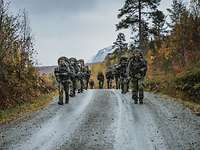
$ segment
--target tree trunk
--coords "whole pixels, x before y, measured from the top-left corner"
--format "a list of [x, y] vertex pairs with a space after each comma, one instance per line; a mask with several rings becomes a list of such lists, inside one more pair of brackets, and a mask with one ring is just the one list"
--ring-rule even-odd
[[139, 0], [139, 6], [138, 4], [139, 10], [139, 47], [141, 50], [142, 46], [142, 23], [141, 10], [141, 0]]

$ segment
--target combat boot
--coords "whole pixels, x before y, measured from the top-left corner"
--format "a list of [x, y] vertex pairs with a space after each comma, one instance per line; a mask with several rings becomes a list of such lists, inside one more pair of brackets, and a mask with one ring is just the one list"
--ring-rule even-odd
[[59, 100], [58, 105], [64, 105], [64, 103], [60, 101]]
[[143, 104], [144, 94], [144, 93], [143, 89], [139, 89], [139, 100], [140, 104]]
[[63, 96], [61, 95], [59, 95], [59, 98], [58, 105], [64, 105], [63, 100]]
[[143, 98], [140, 98], [139, 101], [140, 104], [143, 104]]
[[70, 103], [69, 102], [69, 98], [66, 98], [65, 103], [66, 104]]
[[132, 94], [132, 99], [133, 99], [135, 104], [138, 104], [138, 100], [137, 96], [133, 95]]
[[134, 104], [138, 104], [138, 100], [136, 99], [134, 99]]

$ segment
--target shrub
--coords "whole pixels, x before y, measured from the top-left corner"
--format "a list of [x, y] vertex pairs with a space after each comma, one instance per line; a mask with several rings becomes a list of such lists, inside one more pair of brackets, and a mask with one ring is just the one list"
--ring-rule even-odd
[[187, 93], [191, 96], [193, 96], [199, 98], [200, 98], [200, 69], [193, 69], [188, 71], [187, 71], [184, 73], [176, 77], [177, 78], [173, 81], [175, 81], [175, 85], [177, 85], [175, 87], [176, 89]]

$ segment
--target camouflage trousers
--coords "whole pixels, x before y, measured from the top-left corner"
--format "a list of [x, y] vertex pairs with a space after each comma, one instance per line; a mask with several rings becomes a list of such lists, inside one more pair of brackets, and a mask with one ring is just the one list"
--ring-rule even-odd
[[107, 88], [110, 89], [112, 88], [112, 80], [111, 79], [107, 79]]
[[142, 103], [143, 103], [144, 93], [144, 78], [140, 79], [133, 78], [132, 80], [131, 78], [131, 83], [132, 95], [132, 99], [136, 102], [134, 103], [138, 103], [138, 99], [139, 99], [139, 102]]
[[104, 85], [104, 81], [103, 80], [99, 80], [99, 89], [103, 89]]
[[69, 102], [69, 85], [68, 81], [60, 83], [59, 84], [59, 100], [58, 104], [63, 105], [64, 104], [64, 100], [66, 104], [67, 103]]
[[74, 78], [72, 78], [70, 82], [70, 87], [69, 85], [70, 91], [70, 96], [73, 97], [76, 95], [77, 83], [76, 79]]
[[115, 83], [116, 89], [120, 89], [120, 85], [119, 78], [115, 78]]
[[86, 78], [85, 81], [85, 88], [87, 91], [89, 84], [89, 82], [90, 78]]
[[126, 94], [128, 92], [129, 88], [129, 82], [127, 78], [125, 77], [121, 77], [120, 80], [120, 84], [121, 92], [122, 94]]
[[77, 80], [77, 85], [78, 93], [82, 93], [84, 89], [84, 80], [82, 78]]

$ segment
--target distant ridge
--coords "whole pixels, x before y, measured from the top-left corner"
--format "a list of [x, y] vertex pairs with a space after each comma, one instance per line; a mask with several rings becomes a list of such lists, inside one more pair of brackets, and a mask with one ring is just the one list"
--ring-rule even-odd
[[40, 67], [36, 67], [38, 70], [40, 74], [48, 74], [53, 73], [55, 68], [57, 67], [55, 66], [42, 66]]
[[108, 46], [110, 47], [107, 47], [98, 51], [96, 55], [89, 61], [88, 60], [88, 64], [92, 64], [99, 63], [103, 62], [107, 55], [111, 53], [113, 53], [114, 49], [113, 50], [112, 46]]

